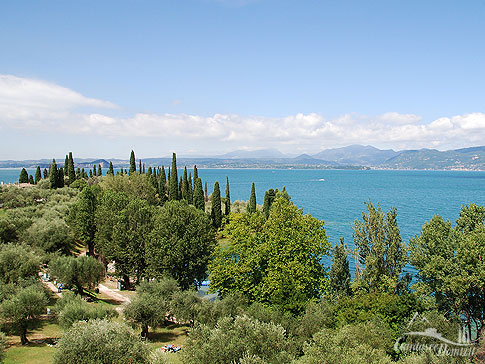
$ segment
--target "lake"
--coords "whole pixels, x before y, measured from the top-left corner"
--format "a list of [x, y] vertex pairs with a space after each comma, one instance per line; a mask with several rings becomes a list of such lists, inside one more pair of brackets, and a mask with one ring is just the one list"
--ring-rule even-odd
[[[224, 196], [226, 176], [229, 177], [231, 200], [249, 200], [251, 182], [255, 181], [257, 200], [262, 205], [265, 191], [270, 188], [281, 188], [285, 186], [294, 203], [305, 212], [325, 221], [325, 228], [330, 241], [334, 244], [342, 237], [352, 248], [352, 225], [355, 219], [360, 218], [365, 208], [365, 200], [378, 204], [386, 211], [392, 206], [396, 207], [398, 212], [398, 222], [403, 240], [407, 241], [421, 230], [423, 223], [437, 214], [454, 222], [458, 216], [462, 204], [476, 203], [485, 206], [485, 172], [446, 171], [342, 170], [300, 170], [238, 169], [199, 169], [199, 176], [208, 183], [209, 194], [212, 190], [215, 181], [220, 181], [221, 195]], [[18, 180], [20, 169], [0, 169], [0, 181], [13, 182]], [[355, 267], [354, 261], [350, 260], [351, 270]], [[412, 267], [406, 269], [413, 272]], [[35, 169], [28, 172], [35, 173]], [[178, 171], [180, 177], [182, 171]]]

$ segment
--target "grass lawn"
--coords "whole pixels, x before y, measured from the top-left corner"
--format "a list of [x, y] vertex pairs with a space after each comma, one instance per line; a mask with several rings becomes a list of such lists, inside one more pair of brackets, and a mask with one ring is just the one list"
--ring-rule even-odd
[[[187, 326], [175, 325], [171, 325], [163, 328], [158, 328], [149, 332], [148, 337], [148, 343], [155, 349], [159, 349], [163, 346], [169, 344], [177, 345], [182, 347], [182, 351], [187, 337], [186, 335], [188, 328]], [[180, 352], [176, 353], [168, 353], [164, 355], [167, 357], [172, 364], [181, 364], [182, 362], [180, 358]]]

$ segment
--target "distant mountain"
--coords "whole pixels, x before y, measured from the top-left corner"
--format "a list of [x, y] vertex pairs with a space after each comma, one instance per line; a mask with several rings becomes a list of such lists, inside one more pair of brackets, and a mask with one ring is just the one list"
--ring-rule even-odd
[[400, 153], [390, 149], [386, 150], [381, 150], [372, 146], [354, 145], [344, 147], [324, 150], [312, 156], [312, 157], [323, 160], [335, 162], [344, 165], [354, 165], [375, 166], [383, 163], [389, 159], [396, 156]]
[[454, 150], [444, 151], [440, 151], [433, 149], [409, 150], [403, 151], [398, 155], [377, 166], [381, 168], [402, 169], [444, 170], [485, 170], [485, 146], [479, 147], [465, 148]]
[[238, 150], [227, 153], [223, 155], [218, 156], [214, 156], [213, 158], [222, 159], [243, 159], [256, 158], [260, 159], [265, 158], [263, 159], [285, 158], [286, 155], [275, 149], [261, 149], [259, 150], [254, 150], [250, 151], [246, 150]]

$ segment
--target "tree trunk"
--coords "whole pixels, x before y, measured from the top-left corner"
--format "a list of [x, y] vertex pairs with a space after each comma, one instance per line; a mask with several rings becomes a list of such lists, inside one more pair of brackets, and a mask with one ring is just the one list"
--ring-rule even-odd
[[130, 289], [130, 279], [128, 275], [123, 275], [123, 278], [125, 289], [128, 290]]
[[29, 343], [29, 339], [28, 341], [26, 334], [27, 336], [27, 327], [22, 327], [20, 335], [21, 343], [23, 345], [25, 345]]
[[145, 339], [146, 337], [147, 339], [148, 331], [148, 325], [144, 324], [145, 325], [142, 325], [141, 337]]
[[92, 257], [94, 257], [94, 241], [92, 240], [90, 241], [88, 241], [88, 255]]

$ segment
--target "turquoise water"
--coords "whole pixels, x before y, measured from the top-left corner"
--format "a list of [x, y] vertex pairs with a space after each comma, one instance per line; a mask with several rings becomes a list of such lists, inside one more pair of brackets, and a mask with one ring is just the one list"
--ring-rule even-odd
[[[476, 203], [485, 206], [485, 172], [431, 171], [383, 171], [369, 170], [365, 171], [333, 170], [276, 170], [254, 169], [199, 169], [199, 176], [208, 183], [209, 194], [211, 192], [215, 181], [219, 181], [224, 196], [226, 176], [229, 176], [231, 200], [248, 200], [252, 181], [255, 182], [258, 205], [263, 203], [264, 191], [270, 188], [281, 188], [285, 186], [293, 201], [307, 213], [325, 221], [326, 231], [331, 242], [336, 244], [341, 236], [352, 247], [352, 225], [354, 220], [360, 217], [365, 208], [364, 202], [369, 200], [380, 204], [385, 211], [392, 206], [396, 207], [398, 212], [398, 220], [403, 240], [408, 241], [410, 237], [419, 234], [422, 225], [436, 214], [452, 221], [456, 220], [462, 204]], [[17, 182], [20, 169], [0, 170], [0, 181], [9, 182]], [[30, 169], [29, 173], [36, 172]]]

